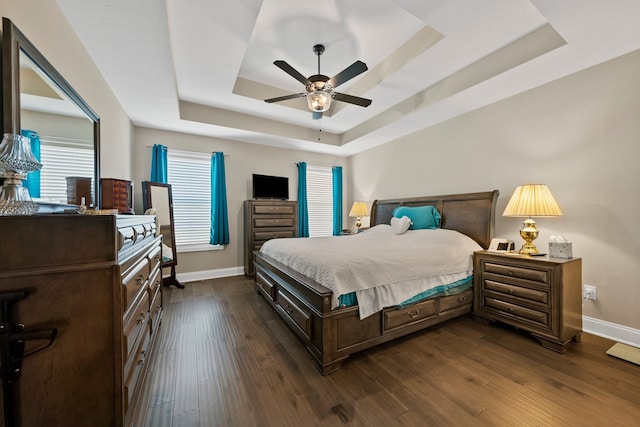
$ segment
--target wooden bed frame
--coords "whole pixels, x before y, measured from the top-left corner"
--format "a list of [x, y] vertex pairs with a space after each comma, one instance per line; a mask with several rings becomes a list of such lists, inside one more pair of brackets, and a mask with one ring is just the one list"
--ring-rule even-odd
[[[360, 321], [357, 306], [331, 309], [331, 290], [256, 250], [254, 256], [256, 290], [263, 296], [305, 344], [310, 353], [317, 368], [325, 375], [338, 370], [345, 359], [351, 354], [414, 332], [470, 312], [473, 298], [471, 289], [457, 295], [438, 297], [422, 301], [401, 309], [390, 307]], [[442, 228], [456, 230], [470, 236], [486, 250], [493, 235], [495, 211], [498, 190], [487, 192], [387, 200], [377, 200], [372, 204], [371, 226], [390, 222], [393, 210], [398, 206], [435, 206], [442, 215]]]

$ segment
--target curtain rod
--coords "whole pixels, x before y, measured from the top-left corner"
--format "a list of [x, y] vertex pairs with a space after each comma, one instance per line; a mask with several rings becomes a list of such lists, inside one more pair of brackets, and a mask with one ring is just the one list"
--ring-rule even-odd
[[[179, 150], [175, 149], [173, 150], [179, 151], [194, 152], [192, 153], [204, 154], [204, 152], [195, 151], [185, 150]], [[228, 154], [224, 154], [224, 157], [230, 157], [230, 155]], [[153, 148], [153, 146], [151, 146], [147, 145], [146, 148]], [[211, 154], [215, 153], [216, 152], [211, 152]], [[167, 148], [169, 149], [168, 146]]]

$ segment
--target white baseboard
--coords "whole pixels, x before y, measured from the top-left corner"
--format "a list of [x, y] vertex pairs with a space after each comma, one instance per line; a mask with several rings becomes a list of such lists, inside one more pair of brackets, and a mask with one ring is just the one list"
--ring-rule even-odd
[[211, 270], [197, 271], [193, 272], [179, 273], [176, 276], [181, 283], [185, 283], [219, 278], [235, 276], [242, 275], [244, 274], [244, 267], [232, 267], [230, 268], [219, 269]]
[[[583, 316], [583, 330], [588, 333], [640, 348], [640, 330], [585, 316]], [[177, 278], [181, 283], [185, 283], [219, 278], [236, 276], [244, 274], [244, 267], [233, 267], [229, 268], [182, 273], [177, 274]]]
[[589, 333], [599, 336], [636, 347], [640, 347], [640, 330], [589, 317], [583, 315], [583, 331]]

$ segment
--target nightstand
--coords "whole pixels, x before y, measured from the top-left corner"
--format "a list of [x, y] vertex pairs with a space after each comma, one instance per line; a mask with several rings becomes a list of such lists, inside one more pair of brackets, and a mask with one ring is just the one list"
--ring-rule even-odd
[[528, 331], [545, 347], [561, 353], [565, 352], [567, 344], [572, 340], [578, 342], [582, 331], [581, 258], [566, 259], [543, 257], [530, 257], [513, 254], [506, 254], [483, 251], [474, 252], [474, 297], [473, 314], [476, 319], [488, 322], [497, 321]]

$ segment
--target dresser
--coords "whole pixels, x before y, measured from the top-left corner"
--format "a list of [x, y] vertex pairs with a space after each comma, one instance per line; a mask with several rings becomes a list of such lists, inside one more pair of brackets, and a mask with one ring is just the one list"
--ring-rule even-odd
[[[24, 358], [14, 391], [15, 411], [20, 427], [81, 425], [102, 426], [131, 426], [135, 405], [147, 367], [147, 362], [162, 320], [162, 292], [160, 268], [161, 252], [160, 237], [156, 237], [154, 216], [137, 216], [44, 214], [27, 217], [0, 217], [0, 261], [0, 299], [25, 295], [8, 303], [11, 325], [23, 324], [24, 328], [16, 331], [32, 338], [25, 341], [25, 352], [30, 354]], [[48, 341], [36, 331], [50, 331], [54, 329], [58, 332], [50, 346], [39, 351]]]
[[253, 256], [253, 250], [259, 250], [264, 242], [274, 238], [298, 237], [297, 225], [298, 221], [296, 201], [269, 200], [246, 200], [244, 203], [244, 222], [245, 226], [244, 259], [244, 267], [245, 275], [250, 276], [254, 275]]
[[528, 257], [515, 254], [505, 254], [480, 251], [474, 254], [474, 315], [478, 320], [502, 322], [530, 332], [545, 347], [563, 353], [570, 341], [579, 341], [582, 330], [581, 258], [566, 259], [543, 257]]

